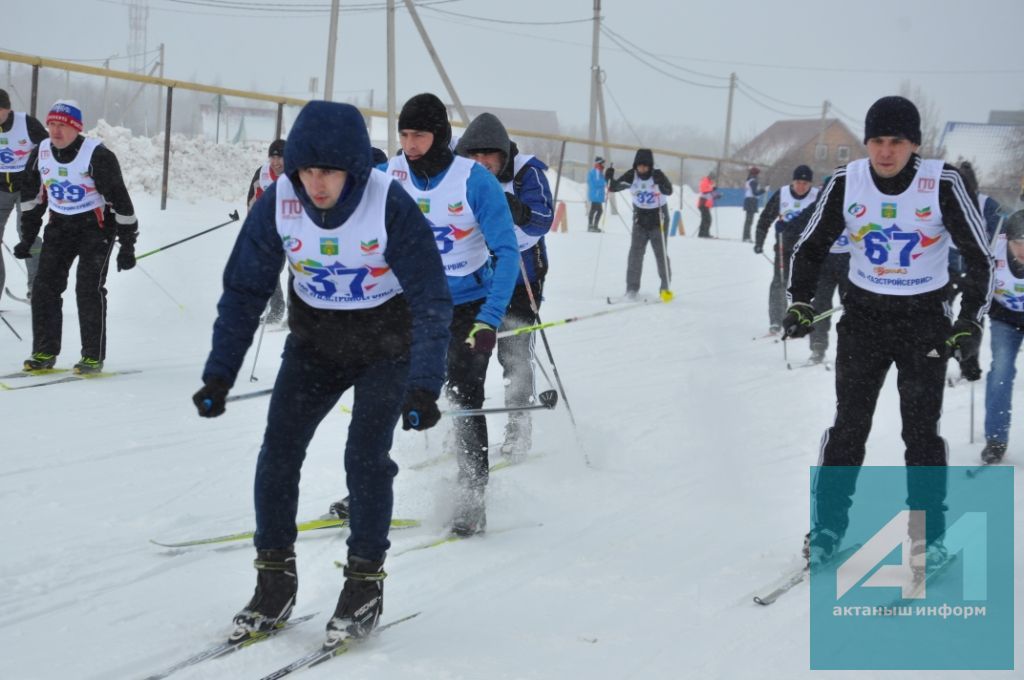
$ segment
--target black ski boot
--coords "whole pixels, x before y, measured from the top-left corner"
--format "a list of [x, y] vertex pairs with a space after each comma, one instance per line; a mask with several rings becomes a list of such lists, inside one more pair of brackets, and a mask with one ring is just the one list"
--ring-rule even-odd
[[451, 530], [452, 534], [462, 537], [466, 537], [485, 532], [487, 522], [483, 488], [461, 488], [458, 493]]
[[833, 531], [826, 529], [815, 529], [805, 536], [804, 554], [810, 568], [814, 569], [830, 561], [835, 555], [842, 538]]
[[349, 497], [347, 496], [342, 499], [331, 504], [328, 513], [327, 518], [346, 520], [349, 518]]
[[346, 579], [333, 616], [326, 626], [327, 637], [323, 648], [328, 649], [336, 647], [350, 638], [364, 638], [376, 628], [383, 610], [383, 581], [387, 575], [383, 570], [383, 560], [374, 562], [350, 555], [343, 571]]
[[296, 558], [293, 548], [281, 549], [258, 550], [254, 566], [258, 572], [256, 589], [252, 598], [243, 610], [234, 617], [235, 629], [228, 639], [233, 642], [242, 640], [284, 625], [291, 614], [295, 601], [297, 590], [297, 579]]
[[1007, 449], [1007, 444], [993, 440], [988, 440], [981, 453], [981, 460], [987, 465], [1000, 463]]
[[23, 362], [23, 370], [28, 371], [49, 369], [54, 367], [56, 362], [56, 355], [39, 352], [37, 352]]

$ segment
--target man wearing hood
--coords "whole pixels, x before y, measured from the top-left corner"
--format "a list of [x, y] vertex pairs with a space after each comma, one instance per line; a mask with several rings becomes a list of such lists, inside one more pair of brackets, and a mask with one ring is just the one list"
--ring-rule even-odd
[[[466, 158], [455, 156], [450, 148], [451, 130], [446, 107], [433, 93], [415, 95], [403, 105], [397, 122], [403, 154], [390, 159], [385, 169], [413, 197], [430, 224], [446, 272], [454, 306], [448, 355], [446, 397], [459, 409], [482, 408], [487, 367], [496, 343], [496, 329], [500, 326], [512, 296], [519, 270], [518, 247], [506, 195], [494, 175], [486, 168]], [[458, 465], [458, 489], [451, 529], [455, 535], [469, 536], [486, 530], [484, 493], [488, 479], [488, 442], [486, 417], [459, 418], [455, 428]]]
[[[467, 128], [456, 148], [456, 153], [473, 159], [488, 169], [502, 184], [513, 220], [521, 259], [519, 276], [500, 331], [509, 330], [537, 323], [548, 262], [544, 235], [550, 230], [553, 218], [553, 201], [549, 185], [544, 172], [548, 167], [534, 156], [520, 153], [516, 144], [509, 140], [507, 132], [499, 119], [491, 113], [481, 113]], [[510, 407], [528, 406], [533, 403], [536, 390], [533, 367], [534, 357], [534, 333], [501, 338], [497, 344], [497, 358], [502, 367], [505, 390], [505, 406]], [[529, 412], [510, 412], [500, 453], [513, 457], [526, 456], [532, 443], [532, 423]]]
[[354, 388], [353, 412], [344, 454], [350, 509], [346, 581], [327, 629], [327, 646], [339, 645], [347, 637], [365, 637], [376, 625], [382, 610], [384, 563], [393, 503], [392, 482], [398, 468], [389, 456], [395, 424], [401, 415], [403, 429], [428, 429], [441, 418], [436, 403], [444, 377], [444, 354], [449, 338], [451, 300], [429, 226], [407, 193], [371, 165], [371, 149], [362, 114], [349, 104], [313, 101], [299, 111], [285, 151], [284, 175], [268, 188], [247, 216], [226, 266], [210, 354], [203, 371], [203, 387], [192, 397], [201, 417], [217, 417], [225, 412], [225, 403], [285, 260], [291, 271], [288, 335], [270, 402], [267, 425], [256, 468], [255, 489], [257, 587], [251, 600], [236, 617], [232, 640], [242, 640], [284, 624], [296, 603], [297, 577], [294, 548], [300, 469], [315, 429], [347, 389]]
[[661, 284], [660, 293], [662, 300], [669, 301], [673, 298], [670, 288], [670, 273], [665, 244], [663, 217], [663, 207], [667, 207], [667, 196], [672, 194], [673, 187], [662, 171], [654, 167], [653, 151], [643, 148], [636, 152], [632, 168], [610, 183], [609, 190], [613, 192], [631, 189], [634, 210], [626, 282], [626, 299], [635, 299], [640, 288], [643, 264], [647, 243], [651, 244], [655, 257]]

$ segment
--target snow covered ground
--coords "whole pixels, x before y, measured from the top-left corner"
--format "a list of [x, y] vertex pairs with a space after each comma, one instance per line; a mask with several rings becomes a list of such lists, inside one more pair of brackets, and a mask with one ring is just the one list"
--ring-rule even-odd
[[[807, 528], [808, 469], [816, 460], [818, 439], [833, 415], [832, 374], [819, 368], [787, 372], [781, 344], [751, 339], [766, 331], [770, 264], [737, 240], [699, 240], [691, 236], [670, 239], [676, 300], [548, 330], [548, 338], [580, 430], [577, 441], [564, 408], [535, 416], [535, 458], [494, 474], [488, 493], [489, 535], [429, 549], [408, 551], [443, 532], [455, 464], [411, 468], [440, 452], [444, 432], [398, 433], [393, 456], [403, 469], [396, 481], [396, 516], [420, 518], [422, 528], [393, 532], [384, 620], [423, 613], [303, 678], [432, 679], [929, 677], [1020, 677], [1011, 672], [812, 672], [808, 670], [808, 589], [803, 585], [768, 609], [753, 604], [750, 596], [793, 564]], [[3, 677], [21, 680], [142, 678], [222, 638], [255, 584], [250, 543], [169, 551], [149, 543], [219, 535], [252, 527], [251, 484], [268, 402], [264, 398], [235, 403], [217, 420], [200, 420], [191, 403], [209, 345], [222, 267], [238, 229], [234, 225], [142, 260], [136, 270], [109, 275], [109, 370], [140, 369], [139, 374], [1, 394], [0, 519], [0, 598]], [[176, 679], [259, 678], [319, 643], [343, 581], [333, 561], [345, 557], [344, 531], [304, 534], [297, 543], [300, 588], [295, 616], [317, 612], [317, 617], [267, 643], [178, 673]], [[618, 217], [608, 216], [604, 235], [586, 233], [583, 204], [569, 202], [570, 232], [548, 236], [552, 264], [542, 314], [548, 321], [608, 309], [604, 297], [623, 293], [628, 235]], [[217, 183], [219, 164], [210, 162], [205, 190], [186, 191], [160, 212], [158, 196], [135, 189], [142, 253], [223, 221], [232, 209], [243, 209], [244, 185], [255, 166], [241, 168], [231, 202], [220, 198], [231, 182]], [[315, 518], [345, 492], [340, 460], [348, 418], [339, 408], [324, 421], [309, 451], [303, 474], [300, 518]], [[948, 389], [943, 426], [954, 464], [972, 464], [978, 457], [983, 398], [977, 390], [975, 445], [969, 444], [970, 389]], [[900, 465], [903, 457], [895, 385], [890, 379], [879, 402], [867, 462]], [[13, 372], [30, 352], [30, 308], [5, 297], [0, 306], [25, 342], [0, 327], [0, 365]], [[255, 368], [251, 350], [234, 393], [271, 387], [285, 333], [267, 333]], [[79, 346], [74, 294], [65, 295], [64, 367], [76, 360]], [[737, 208], [717, 210], [720, 236], [738, 239], [743, 215]], [[647, 255], [643, 291], [655, 296], [658, 286], [652, 255]], [[23, 294], [24, 277], [8, 257], [8, 285]], [[804, 340], [788, 346], [789, 358], [802, 361], [809, 352]], [[562, 182], [563, 199], [581, 201], [582, 187]], [[688, 191], [684, 219], [692, 235], [697, 217]], [[1024, 577], [1018, 569], [1015, 597], [1019, 631]], [[500, 374], [494, 361], [487, 390], [500, 395]], [[1024, 419], [1017, 418], [1011, 440], [1024, 442]], [[491, 419], [491, 441], [501, 438], [503, 420]], [[1016, 541], [1017, 564], [1024, 564], [1024, 541]]]

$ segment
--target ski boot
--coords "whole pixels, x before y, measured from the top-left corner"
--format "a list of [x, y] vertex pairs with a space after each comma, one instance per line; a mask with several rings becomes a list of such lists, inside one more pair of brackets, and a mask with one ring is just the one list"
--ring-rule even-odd
[[450, 532], [455, 536], [466, 537], [485, 532], [487, 523], [484, 496], [484, 489], [462, 488], [458, 494], [455, 511]]
[[347, 520], [349, 517], [349, 497], [347, 496], [342, 499], [331, 504], [327, 515], [325, 519], [334, 519]]
[[383, 560], [374, 562], [350, 555], [347, 564], [344, 568], [345, 582], [333, 616], [328, 623], [326, 629], [327, 636], [324, 645], [324, 649], [331, 649], [340, 645], [350, 638], [364, 638], [377, 626], [383, 610], [383, 581], [387, 575], [383, 570]]
[[803, 554], [808, 561], [809, 568], [814, 569], [821, 566], [831, 560], [837, 551], [841, 538], [835, 533], [827, 529], [815, 529], [805, 536]]
[[229, 637], [229, 641], [237, 642], [284, 625], [291, 613], [295, 602], [297, 590], [297, 574], [295, 554], [293, 548], [258, 550], [254, 566], [258, 572], [257, 583], [254, 595], [244, 609], [234, 616], [235, 629]]
[[988, 440], [981, 453], [981, 460], [987, 465], [1000, 463], [1003, 458], [1007, 449], [1007, 444], [993, 440]]
[[825, 361], [825, 348], [812, 348], [812, 351], [808, 361], [808, 363], [813, 364], [819, 364]]
[[74, 373], [81, 375], [88, 374], [94, 374], [102, 372], [103, 368], [103, 362], [104, 361], [83, 356], [78, 363], [75, 364], [73, 368]]
[[54, 367], [56, 362], [56, 355], [39, 352], [37, 352], [23, 362], [23, 370], [27, 371], [49, 369]]
[[532, 421], [528, 412], [510, 414], [505, 430], [505, 438], [500, 448], [501, 455], [516, 462], [526, 457], [530, 450], [532, 442]]
[[911, 541], [910, 556], [910, 564], [915, 584], [919, 583], [925, 579], [927, 575], [942, 566], [949, 558], [948, 552], [941, 540], [936, 540], [928, 544], [922, 539], [915, 539]]
[[670, 290], [666, 289], [662, 289], [659, 294], [661, 300], [666, 303], [671, 302], [674, 298], [674, 294]]

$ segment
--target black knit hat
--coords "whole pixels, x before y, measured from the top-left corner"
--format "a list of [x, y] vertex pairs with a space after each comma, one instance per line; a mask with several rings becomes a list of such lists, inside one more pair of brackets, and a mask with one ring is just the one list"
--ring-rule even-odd
[[1024, 210], [1019, 210], [1008, 217], [1005, 222], [1004, 229], [1007, 239], [1011, 241], [1017, 241], [1024, 240]]
[[802, 180], [807, 181], [813, 181], [813, 171], [808, 165], [799, 165], [794, 169], [793, 176], [794, 181]]
[[270, 144], [268, 151], [268, 157], [273, 157], [275, 156], [283, 158], [285, 149], [285, 140], [281, 139], [277, 139]]
[[900, 96], [887, 96], [879, 99], [870, 107], [866, 115], [865, 121], [864, 144], [871, 138], [890, 136], [904, 138], [916, 145], [920, 145], [922, 139], [920, 115], [916, 106], [909, 100]]
[[10, 97], [6, 90], [0, 89], [0, 108], [7, 109], [11, 109], [11, 102]]
[[440, 144], [447, 146], [451, 138], [451, 126], [449, 122], [447, 109], [443, 103], [437, 96], [430, 93], [423, 93], [414, 96], [407, 101], [402, 108], [398, 118], [398, 130], [415, 130], [431, 132], [435, 137], [435, 145]]

